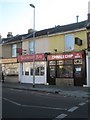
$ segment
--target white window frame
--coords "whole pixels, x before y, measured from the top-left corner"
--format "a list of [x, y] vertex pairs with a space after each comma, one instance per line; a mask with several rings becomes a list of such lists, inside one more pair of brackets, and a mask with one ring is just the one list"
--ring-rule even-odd
[[65, 51], [70, 51], [74, 50], [74, 34], [67, 34], [69, 35], [65, 35]]
[[17, 55], [17, 44], [13, 44], [12, 47], [12, 57], [16, 57]]
[[29, 44], [29, 54], [33, 54], [33, 41], [30, 41]]

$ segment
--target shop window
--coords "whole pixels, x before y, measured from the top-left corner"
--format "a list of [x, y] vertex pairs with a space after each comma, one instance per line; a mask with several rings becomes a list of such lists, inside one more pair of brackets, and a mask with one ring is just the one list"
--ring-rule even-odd
[[17, 63], [13, 63], [11, 64], [5, 64], [3, 67], [4, 74], [8, 76], [17, 75], [18, 75], [18, 67]]
[[22, 75], [24, 75], [24, 63], [22, 63]]
[[57, 77], [60, 78], [65, 77], [65, 78], [69, 77], [72, 78], [73, 76], [73, 66], [71, 65], [66, 65], [62, 66], [60, 65], [58, 66], [57, 67]]
[[40, 75], [44, 75], [44, 66], [41, 66], [40, 69]]
[[75, 61], [74, 59], [74, 64], [77, 65], [78, 64], [82, 64], [82, 59], [76, 59]]
[[[44, 74], [44, 62], [35, 62], [35, 75], [38, 76], [43, 76]], [[33, 63], [34, 62], [30, 63], [30, 67], [31, 69], [30, 72], [31, 70], [31, 75], [33, 75]]]
[[25, 63], [25, 75], [29, 75], [29, 63]]
[[64, 63], [64, 61], [62, 60], [58, 61], [57, 60], [57, 65], [63, 65]]
[[74, 35], [72, 34], [68, 34], [70, 35], [65, 35], [65, 51], [70, 51], [74, 50]]
[[17, 46], [18, 45], [14, 44], [12, 46], [12, 57], [16, 57], [17, 53], [16, 55], [17, 50], [16, 52]]
[[56, 61], [51, 61], [50, 60], [49, 65], [56, 65]]

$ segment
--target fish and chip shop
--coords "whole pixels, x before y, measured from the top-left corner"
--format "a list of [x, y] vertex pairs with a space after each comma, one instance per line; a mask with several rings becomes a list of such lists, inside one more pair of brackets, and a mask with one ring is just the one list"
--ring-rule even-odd
[[59, 54], [52, 54], [47, 56], [48, 65], [47, 68], [47, 82], [51, 85], [64, 85], [79, 86], [84, 86], [82, 85], [86, 84], [86, 76], [85, 63], [86, 65], [85, 59], [85, 55], [84, 51], [80, 51], [82, 52], [74, 52]]
[[[24, 83], [33, 83], [33, 54], [30, 54], [26, 55], [18, 56], [19, 68], [19, 82]], [[48, 82], [46, 81], [47, 77], [46, 64], [46, 63], [45, 59], [44, 54], [35, 54], [35, 84], [45, 84]]]

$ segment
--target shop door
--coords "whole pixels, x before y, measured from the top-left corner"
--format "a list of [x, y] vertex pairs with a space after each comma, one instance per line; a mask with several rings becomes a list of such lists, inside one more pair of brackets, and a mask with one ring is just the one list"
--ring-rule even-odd
[[50, 85], [55, 85], [56, 72], [55, 66], [50, 66], [49, 69], [50, 74], [49, 77], [50, 81]]
[[84, 80], [83, 76], [84, 78], [82, 70], [82, 65], [76, 65], [74, 68], [74, 85], [77, 86], [83, 86], [83, 78]]
[[51, 85], [55, 85], [56, 83], [56, 79], [55, 81], [56, 77], [56, 61], [49, 61], [49, 67], [48, 74], [49, 84]]

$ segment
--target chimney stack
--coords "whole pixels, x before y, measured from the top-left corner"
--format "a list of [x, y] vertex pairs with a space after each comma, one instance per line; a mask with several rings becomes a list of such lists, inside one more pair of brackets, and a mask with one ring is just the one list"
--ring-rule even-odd
[[12, 38], [13, 37], [12, 32], [8, 32], [7, 37], [8, 38]]
[[78, 24], [78, 20], [79, 16], [77, 14], [76, 19]]
[[33, 29], [28, 29], [28, 33], [33, 33]]

